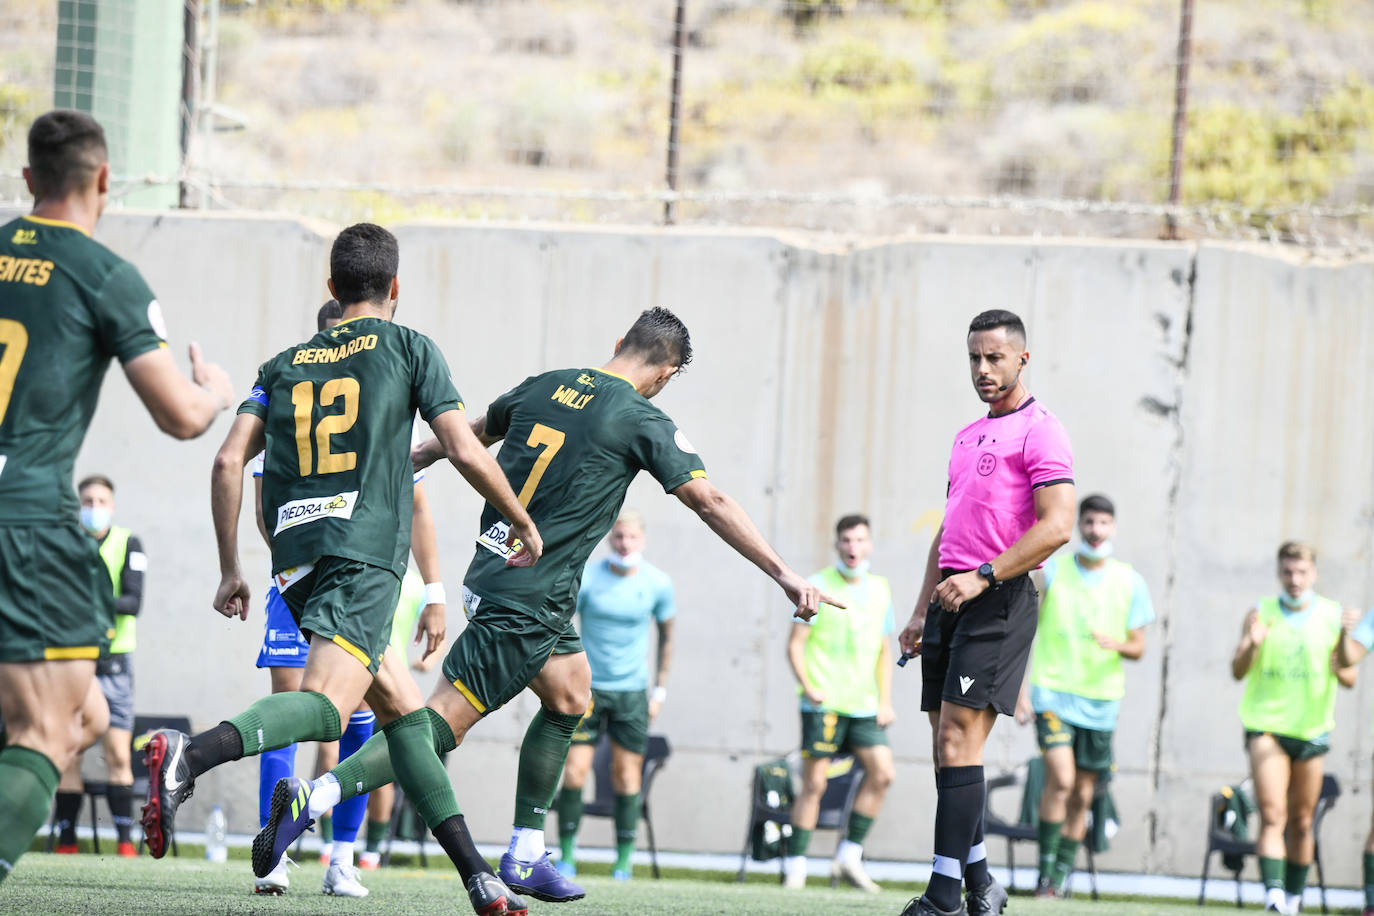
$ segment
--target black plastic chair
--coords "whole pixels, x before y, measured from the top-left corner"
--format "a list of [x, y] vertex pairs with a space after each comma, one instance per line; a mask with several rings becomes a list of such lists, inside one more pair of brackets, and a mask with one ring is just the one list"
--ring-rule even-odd
[[[1011, 788], [1024, 789], [1027, 780], [1028, 766], [1022, 766], [987, 780], [984, 832], [985, 837], [999, 836], [1007, 840], [1008, 892], [1015, 892], [1015, 845], [1019, 842], [1038, 843], [1038, 830], [1036, 826], [1007, 820], [996, 813], [991, 806], [995, 791]], [[1091, 843], [1084, 841], [1083, 848], [1086, 852], [1092, 900], [1099, 899], [1094, 853]], [[1108, 791], [1108, 783], [1099, 779], [1096, 785], [1094, 799], [1099, 798]]]
[[[1211, 859], [1213, 852], [1239, 857], [1242, 868], [1233, 871], [1237, 908], [1242, 907], [1242, 888], [1241, 875], [1245, 857], [1256, 855], [1256, 844], [1252, 841], [1241, 842], [1235, 839], [1226, 827], [1223, 818], [1227, 805], [1226, 795], [1220, 792], [1212, 794], [1209, 804], [1208, 819], [1208, 842], [1201, 875], [1198, 905], [1203, 907]], [[1325, 816], [1334, 806], [1341, 793], [1338, 780], [1332, 774], [1325, 774], [1313, 819], [1314, 851], [1314, 862], [1321, 899], [1321, 911], [1328, 914], [1327, 894], [1321, 857], [1321, 826]]]
[[[660, 877], [655, 834], [650, 813], [650, 790], [657, 775], [671, 755], [671, 746], [664, 735], [649, 735], [643, 762], [640, 795], [641, 816], [645, 824], [651, 857], [653, 875], [656, 880]], [[595, 781], [594, 798], [584, 804], [583, 817], [614, 818], [614, 795], [611, 779], [611, 759], [612, 753], [608, 734], [603, 734], [595, 748], [593, 764], [593, 772]]]
[[[865, 771], [858, 759], [851, 756], [832, 757], [826, 789], [821, 799], [816, 829], [842, 829], [846, 826]], [[771, 806], [764, 800], [757, 769], [751, 783], [750, 795], [751, 809], [737, 879], [744, 882], [749, 851], [755, 828], [760, 824], [771, 821], [781, 827], [791, 825], [791, 808]], [[778, 859], [780, 883], [785, 877], [785, 861], [788, 855], [788, 836], [784, 830]], [[794, 769], [789, 758], [789, 769]]]

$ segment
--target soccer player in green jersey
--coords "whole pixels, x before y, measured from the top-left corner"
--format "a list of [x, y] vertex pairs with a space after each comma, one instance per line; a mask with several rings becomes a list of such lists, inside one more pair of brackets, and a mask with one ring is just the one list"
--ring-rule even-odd
[[[143, 822], [152, 856], [164, 856], [178, 805], [190, 795], [197, 777], [217, 765], [299, 741], [331, 741], [340, 738], [341, 725], [365, 697], [386, 732], [423, 733], [429, 750], [430, 713], [423, 709], [418, 688], [388, 645], [410, 547], [413, 487], [409, 440], [416, 410], [437, 434], [439, 447], [481, 495], [511, 519], [510, 530], [524, 545], [506, 558], [513, 565], [531, 565], [541, 554], [541, 537], [492, 457], [473, 434], [441, 353], [430, 338], [392, 322], [397, 296], [398, 245], [392, 233], [365, 222], [342, 231], [331, 248], [329, 288], [343, 307], [343, 322], [267, 360], [214, 462], [211, 497], [222, 576], [213, 604], [225, 616], [247, 618], [249, 590], [239, 565], [237, 534], [245, 464], [265, 447], [262, 511], [272, 529], [272, 569], [277, 589], [311, 644], [299, 691], [277, 693], [261, 699], [239, 715], [193, 738], [172, 730], [157, 731], [144, 751], [151, 782]], [[523, 912], [525, 905], [492, 875], [476, 875], [466, 886], [474, 908], [483, 913]], [[397, 760], [397, 780], [413, 799], [437, 791], [427, 779]], [[271, 815], [300, 802], [276, 793]], [[398, 758], [412, 757], [402, 736], [391, 747]], [[437, 794], [453, 794], [445, 781]]]
[[0, 883], [4, 880], [48, 814], [61, 771], [73, 760], [81, 735], [72, 727], [93, 685], [95, 666], [113, 634], [114, 595], [95, 542], [78, 524], [78, 501], [72, 487], [73, 465], [93, 415], [104, 375], [112, 358], [118, 358], [129, 381], [161, 430], [178, 439], [198, 437], [233, 400], [233, 388], [222, 368], [202, 361], [198, 347], [191, 345], [192, 379], [182, 375], [165, 343], [165, 330], [158, 303], [136, 269], [90, 237], [106, 204], [110, 170], [102, 127], [85, 113], [57, 109], [38, 118], [29, 129], [26, 181], [35, 201], [32, 213], [0, 227], [0, 710], [5, 726], [0, 743]]
[[[604, 367], [561, 369], [532, 377], [498, 398], [472, 426], [484, 444], [503, 443], [496, 460], [545, 535], [545, 555], [533, 570], [515, 570], [508, 565], [516, 544], [508, 512], [489, 501], [481, 516], [477, 546], [463, 586], [468, 623], [445, 658], [443, 679], [427, 703], [436, 716], [407, 733], [397, 729], [373, 738], [354, 756], [314, 783], [289, 778], [278, 785], [309, 798], [308, 810], [270, 822], [258, 839], [273, 835], [282, 850], [308, 826], [309, 819], [347, 797], [372, 789], [398, 778], [426, 767], [425, 789], [406, 792], [430, 827], [457, 812], [438, 754], [454, 749], [473, 725], [528, 687], [542, 700], [522, 743], [517, 778], [513, 837], [499, 872], [511, 889], [551, 902], [584, 897], [584, 890], [557, 872], [544, 846], [543, 828], [574, 733], [591, 697], [591, 671], [572, 622], [582, 573], [590, 552], [613, 525], [633, 477], [645, 469], [740, 554], [766, 572], [785, 592], [797, 617], [811, 619], [820, 601], [844, 607], [784, 564], [737, 503], [710, 483], [699, 455], [669, 417], [649, 402], [692, 358], [690, 339], [684, 323], [664, 308], [642, 312]], [[440, 838], [465, 880], [489, 868], [464, 830], [461, 837]], [[435, 460], [438, 450], [433, 440], [414, 450], [417, 468]], [[276, 861], [254, 861], [255, 870], [271, 868]], [[398, 753], [399, 740], [406, 740], [410, 753]]]
[[1340, 645], [1343, 641], [1341, 605], [1315, 592], [1317, 573], [1315, 549], [1304, 543], [1288, 542], [1280, 546], [1277, 557], [1281, 593], [1259, 599], [1247, 615], [1232, 663], [1233, 678], [1246, 684], [1239, 711], [1262, 825], [1256, 845], [1265, 893], [1265, 910], [1286, 914], [1298, 913], [1314, 851], [1313, 817], [1323, 781], [1323, 758], [1329, 750], [1338, 684], [1354, 687], [1356, 669], [1340, 667]]

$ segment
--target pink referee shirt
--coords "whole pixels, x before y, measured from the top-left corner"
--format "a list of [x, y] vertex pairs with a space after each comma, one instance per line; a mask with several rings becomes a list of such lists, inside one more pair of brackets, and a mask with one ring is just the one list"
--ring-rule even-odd
[[1036, 522], [1032, 491], [1044, 486], [1073, 482], [1073, 462], [1070, 441], [1060, 421], [1032, 397], [1013, 412], [999, 417], [986, 416], [965, 427], [956, 436], [949, 464], [947, 502], [939, 558], [942, 569], [973, 570], [1004, 552]]

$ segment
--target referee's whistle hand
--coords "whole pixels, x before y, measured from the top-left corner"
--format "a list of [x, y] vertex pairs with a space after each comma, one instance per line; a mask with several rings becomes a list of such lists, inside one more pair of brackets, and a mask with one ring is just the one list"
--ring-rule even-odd
[[925, 625], [925, 615], [918, 616], [914, 612], [908, 623], [899, 634], [898, 641], [901, 653], [909, 658], [918, 656]]
[[954, 574], [940, 582], [935, 591], [935, 597], [943, 609], [955, 613], [961, 610], [963, 604], [976, 598], [989, 588], [987, 581], [975, 571]]

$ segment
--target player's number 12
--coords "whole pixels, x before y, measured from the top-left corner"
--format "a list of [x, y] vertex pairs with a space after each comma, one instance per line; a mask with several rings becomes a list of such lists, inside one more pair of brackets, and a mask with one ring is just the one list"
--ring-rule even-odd
[[[314, 429], [313, 443], [318, 462], [316, 473], [327, 474], [353, 470], [357, 464], [357, 453], [353, 451], [334, 453], [330, 446], [330, 436], [347, 432], [357, 420], [360, 388], [359, 382], [350, 376], [328, 380], [320, 387], [319, 402], [321, 407], [328, 407], [338, 398], [343, 398], [343, 412], [322, 417]], [[293, 387], [292, 391], [300, 476], [310, 476], [312, 469], [312, 445], [311, 424], [315, 399], [313, 381], [300, 381]]]

